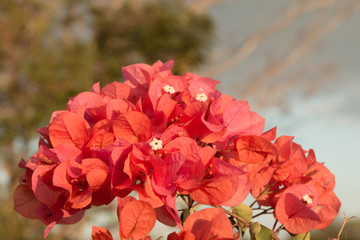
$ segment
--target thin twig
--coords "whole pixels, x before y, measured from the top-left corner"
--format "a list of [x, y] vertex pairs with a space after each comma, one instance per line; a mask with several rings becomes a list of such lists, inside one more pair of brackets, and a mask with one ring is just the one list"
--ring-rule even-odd
[[341, 239], [340, 238], [340, 236], [345, 225], [348, 220], [355, 218], [355, 216], [353, 216], [349, 218], [346, 217], [345, 213], [343, 213], [344, 215], [344, 219], [345, 219], [343, 223], [341, 228], [337, 237], [337, 240]]
[[284, 225], [283, 224], [279, 226], [275, 232], [275, 233], [279, 233], [280, 230], [284, 229]]
[[189, 204], [185, 197], [183, 195], [179, 195], [186, 204], [187, 205], [189, 206]]
[[252, 208], [252, 207], [256, 202], [257, 204], [257, 199], [255, 199], [250, 205], [249, 207]]
[[243, 223], [245, 227], [247, 227], [251, 224], [244, 219], [235, 214], [230, 211], [225, 209], [220, 206], [213, 206], [215, 207], [219, 207], [223, 209], [226, 213], [232, 217], [236, 218], [237, 220]]
[[251, 208], [257, 201], [258, 199], [264, 195], [268, 194], [269, 192], [270, 194], [269, 190], [277, 183], [275, 182], [273, 183], [269, 186], [266, 187], [259, 195], [255, 200], [249, 207]]
[[248, 98], [252, 95], [258, 90], [259, 86], [263, 86], [264, 82], [268, 82], [272, 81], [284, 73], [288, 69], [295, 65], [298, 61], [304, 57], [314, 45], [326, 36], [333, 31], [344, 21], [349, 17], [354, 10], [354, 6], [351, 4], [349, 4], [322, 25], [318, 26], [318, 29], [310, 32], [291, 52], [282, 59], [276, 63], [271, 65], [257, 78], [252, 81], [246, 86], [244, 88], [242, 95], [243, 98]]
[[276, 240], [280, 240], [278, 236], [277, 236], [275, 232], [273, 232], [272, 238]]
[[276, 220], [273, 226], [272, 231], [274, 232], [275, 229], [278, 222], [278, 220]]
[[206, 70], [206, 73], [214, 78], [215, 78], [224, 72], [234, 67], [241, 62], [250, 55], [257, 49], [260, 44], [272, 36], [281, 31], [297, 19], [311, 11], [321, 8], [328, 5], [328, 4], [332, 4], [332, 1], [315, 1], [311, 0], [304, 3], [301, 1], [295, 1], [282, 16], [266, 29], [259, 32], [255, 33], [247, 39], [245, 43], [237, 50], [226, 60], [219, 63]]
[[262, 215], [263, 214], [271, 214], [274, 212], [268, 212], [268, 210], [265, 210], [257, 214], [252, 217], [253, 219], [257, 217]]

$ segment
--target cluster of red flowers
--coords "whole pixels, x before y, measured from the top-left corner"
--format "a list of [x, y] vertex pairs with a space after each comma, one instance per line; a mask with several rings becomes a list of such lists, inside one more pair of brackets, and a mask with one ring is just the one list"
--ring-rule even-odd
[[[54, 111], [48, 126], [37, 130], [41, 134], [39, 149], [26, 164], [23, 159], [18, 166], [26, 169], [14, 194], [15, 210], [25, 217], [39, 219], [46, 225], [45, 238], [55, 224], [71, 224], [79, 221], [89, 207], [109, 204], [114, 198], [118, 197], [119, 232], [123, 239], [150, 239], [148, 235], [157, 220], [167, 225], [181, 227], [181, 232], [169, 234], [168, 239], [232, 239], [242, 227], [250, 224], [223, 207], [233, 207], [239, 204], [251, 193], [260, 207], [266, 206], [273, 210], [274, 216], [290, 233], [297, 234], [308, 232], [312, 229], [322, 229], [329, 225], [338, 213], [340, 203], [333, 191], [335, 183], [333, 175], [323, 164], [316, 162], [313, 150], [306, 152], [288, 136], [276, 137], [276, 128], [264, 132], [264, 118], [250, 110], [247, 101], [239, 101], [216, 90], [217, 81], [190, 73], [178, 76], [172, 74], [173, 60], [165, 63], [159, 61], [153, 65], [135, 64], [123, 68], [124, 83], [114, 82], [100, 89], [99, 83], [95, 84], [91, 91], [81, 93], [68, 102], [66, 111]], [[111, 235], [105, 228], [93, 227], [92, 239], [112, 239]], [[178, 209], [175, 200], [179, 196], [188, 204], [188, 209]], [[194, 211], [199, 204], [212, 206], [200, 211]], [[137, 192], [139, 199], [128, 196], [133, 190]], [[238, 223], [231, 225], [227, 213]]]

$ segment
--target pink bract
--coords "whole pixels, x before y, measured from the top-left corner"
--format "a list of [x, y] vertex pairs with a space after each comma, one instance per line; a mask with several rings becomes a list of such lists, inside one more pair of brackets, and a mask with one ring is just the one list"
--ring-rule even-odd
[[[218, 81], [189, 72], [179, 76], [172, 74], [173, 61], [163, 62], [159, 61], [154, 64], [134, 64], [122, 68], [124, 83], [114, 82], [102, 87], [97, 82], [89, 92], [83, 92], [70, 99], [65, 110], [54, 111], [47, 126], [40, 128], [39, 150], [26, 163], [23, 159], [18, 165], [25, 170], [14, 193], [14, 205], [17, 212], [27, 218], [40, 219], [47, 227], [44, 233], [45, 238], [56, 224], [72, 224], [80, 221], [86, 210], [94, 206], [108, 205], [116, 196], [118, 201], [119, 232], [122, 239], [150, 239], [149, 234], [157, 220], [166, 225], [179, 227], [181, 232], [169, 234], [168, 239], [236, 239], [228, 215], [234, 220], [233, 216], [220, 207], [233, 207], [241, 203], [250, 193], [256, 198], [259, 206], [269, 206], [275, 217], [290, 233], [302, 233], [315, 229], [323, 229], [331, 223], [337, 214], [341, 204], [333, 191], [335, 184], [334, 175], [322, 164], [317, 162], [313, 150], [306, 151], [289, 136], [276, 137], [276, 127], [264, 132], [265, 119], [250, 109], [248, 101], [239, 101], [216, 90]], [[104, 227], [93, 227], [92, 239], [113, 239], [111, 233]], [[209, 205], [213, 207], [195, 211], [199, 205]], [[186, 202], [187, 206], [179, 210], [178, 201]], [[136, 191], [138, 199], [128, 195]]]

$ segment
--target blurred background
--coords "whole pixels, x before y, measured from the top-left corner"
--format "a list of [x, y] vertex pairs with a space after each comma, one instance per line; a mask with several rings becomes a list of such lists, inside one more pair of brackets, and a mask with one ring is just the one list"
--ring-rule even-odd
[[[22, 171], [16, 166], [22, 157], [27, 161], [37, 148], [37, 129], [47, 125], [52, 111], [65, 108], [68, 98], [90, 89], [92, 84], [99, 81], [102, 86], [113, 81], [122, 81], [121, 66], [142, 62], [151, 64], [158, 60], [176, 59], [174, 73], [179, 74], [189, 71], [221, 81], [217, 89], [238, 99], [249, 101], [252, 110], [258, 112], [267, 120], [266, 130], [278, 125], [278, 135], [292, 135], [304, 149], [314, 148], [319, 162], [323, 162], [336, 176], [337, 184], [335, 191], [343, 204], [337, 220], [325, 232], [313, 231], [311, 239], [324, 239], [337, 236], [343, 220], [343, 212], [348, 216], [360, 216], [360, 157], [358, 151], [360, 143], [360, 2], [356, 0], [279, 0], [275, 1], [259, 0], [247, 1], [229, 0], [0, 0], [0, 233], [1, 239], [42, 239], [44, 227], [40, 222], [23, 218], [13, 210], [12, 193]], [[113, 234], [117, 231], [117, 220], [114, 214], [109, 218], [107, 212], [115, 210], [113, 205], [104, 208], [92, 209], [81, 222], [73, 226], [56, 226], [48, 239], [90, 239], [92, 221], [114, 229]], [[360, 219], [355, 218], [349, 221], [345, 227], [341, 239], [360, 239]]]

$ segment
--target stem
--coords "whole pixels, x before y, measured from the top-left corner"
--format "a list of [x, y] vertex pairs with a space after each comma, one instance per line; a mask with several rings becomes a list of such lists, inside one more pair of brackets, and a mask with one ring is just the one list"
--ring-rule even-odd
[[188, 200], [188, 207], [189, 209], [192, 208], [194, 201], [189, 194], [188, 196], [187, 194]]
[[347, 221], [353, 218], [355, 218], [355, 216], [353, 216], [349, 218], [347, 218], [344, 212], [344, 217], [345, 219], [340, 230], [338, 235], [336, 239], [339, 240], [340, 238], [340, 236], [345, 225]]
[[283, 223], [282, 226], [281, 224], [275, 232], [278, 233], [279, 233], [279, 231], [284, 227]]
[[258, 208], [252, 208], [253, 212], [255, 210], [265, 210], [260, 207], [256, 207]]
[[[271, 214], [274, 212], [268, 212], [268, 210], [264, 210], [263, 212], [259, 213], [252, 217], [253, 219], [263, 214]], [[270, 210], [270, 209], [269, 208], [269, 210]]]
[[[257, 200], [256, 198], [253, 203], [250, 203], [252, 204], [248, 207], [252, 208], [252, 207], [257, 201]], [[259, 194], [259, 196], [260, 196], [260, 195]], [[260, 207], [259, 208], [260, 210]]]
[[276, 234], [277, 233], [273, 232], [272, 238], [276, 240], [280, 240]]
[[190, 210], [190, 214], [194, 213], [197, 208], [201, 206], [201, 204], [197, 203], [191, 207]]
[[186, 204], [187, 205], [189, 206], [189, 204], [185, 197], [182, 195], [179, 196], [182, 198], [182, 199]]
[[226, 150], [217, 149], [216, 152], [225, 153], [238, 151], [235, 149], [224, 149]]
[[271, 207], [267, 208], [263, 208], [260, 206], [256, 208], [252, 208], [253, 211], [258, 210], [268, 211], [274, 209]]
[[255, 200], [250, 206], [250, 208], [256, 203], [259, 198], [268, 193], [269, 193], [269, 191], [275, 184], [275, 182], [269, 186], [266, 187]]
[[274, 233], [274, 229], [275, 229], [278, 222], [278, 220], [276, 220], [273, 226], [272, 230]]
[[223, 209], [226, 213], [232, 217], [233, 217], [244, 224], [245, 227], [249, 227], [250, 223], [245, 220], [242, 218], [238, 216], [230, 211], [225, 209], [220, 206], [213, 206], [215, 207], [219, 207]]
[[202, 204], [196, 203], [191, 207], [196, 208], [198, 207]]

